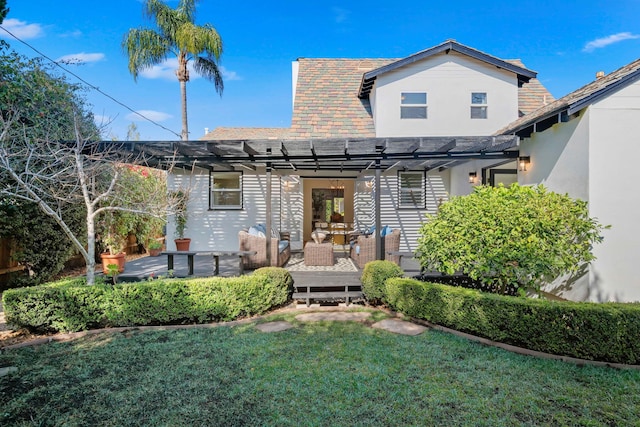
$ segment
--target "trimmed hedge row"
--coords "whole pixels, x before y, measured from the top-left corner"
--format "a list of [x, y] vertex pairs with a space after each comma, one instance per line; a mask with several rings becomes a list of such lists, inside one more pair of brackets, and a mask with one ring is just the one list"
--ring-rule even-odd
[[372, 304], [376, 304], [385, 303], [385, 283], [387, 279], [395, 277], [399, 278], [404, 276], [404, 272], [399, 266], [394, 263], [387, 261], [376, 260], [368, 262], [364, 267], [361, 278], [362, 287], [362, 291], [367, 301]]
[[291, 294], [293, 281], [289, 273], [281, 268], [268, 267], [254, 271], [253, 275], [227, 278], [161, 279], [145, 282], [122, 284], [114, 286], [102, 284], [86, 286], [84, 279], [67, 280], [44, 286], [8, 290], [3, 293], [3, 306], [8, 323], [33, 330], [50, 332], [65, 331], [76, 331], [100, 327], [200, 323], [216, 321], [228, 321], [244, 316], [260, 314], [287, 301]]
[[428, 283], [406, 278], [390, 278], [385, 283], [385, 299], [392, 308], [407, 315], [454, 329], [500, 342], [558, 355], [563, 355], [585, 359], [619, 363], [640, 364], [640, 304], [567, 302], [560, 302], [483, 293], [473, 290], [439, 284]]

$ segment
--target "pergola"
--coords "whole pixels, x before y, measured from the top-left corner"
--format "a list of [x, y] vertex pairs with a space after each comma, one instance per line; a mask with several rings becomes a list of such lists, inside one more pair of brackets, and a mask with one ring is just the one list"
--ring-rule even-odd
[[[421, 170], [445, 169], [469, 160], [501, 160], [516, 159], [519, 154], [518, 148], [519, 138], [514, 135], [495, 136], [421, 137], [367, 138], [321, 139], [302, 140], [292, 139], [197, 141], [138, 141], [118, 142], [118, 152], [141, 159], [148, 166], [159, 168], [174, 166], [188, 168], [196, 167], [233, 170], [239, 167], [256, 171], [264, 167], [267, 181], [266, 205], [267, 209], [267, 229], [271, 229], [271, 176], [273, 171], [284, 173], [300, 173], [308, 172], [321, 173], [327, 171], [345, 173], [355, 176], [370, 171], [375, 175], [375, 187], [380, 188], [381, 173], [394, 169]], [[381, 230], [380, 206], [380, 192], [376, 192], [374, 201], [376, 230]], [[382, 240], [378, 231], [376, 235], [377, 259], [383, 259]], [[101, 145], [113, 148], [114, 141], [102, 141]], [[270, 257], [270, 238], [267, 232], [267, 256]]]

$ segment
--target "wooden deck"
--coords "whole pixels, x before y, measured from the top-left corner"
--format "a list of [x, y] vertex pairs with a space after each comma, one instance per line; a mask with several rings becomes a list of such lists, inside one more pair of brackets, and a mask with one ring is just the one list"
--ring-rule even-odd
[[345, 302], [348, 306], [351, 302], [360, 301], [364, 298], [360, 281], [361, 271], [355, 272], [335, 272], [326, 271], [322, 272], [291, 272], [294, 282], [293, 300], [304, 301], [308, 306], [313, 302], [321, 303], [324, 302]]

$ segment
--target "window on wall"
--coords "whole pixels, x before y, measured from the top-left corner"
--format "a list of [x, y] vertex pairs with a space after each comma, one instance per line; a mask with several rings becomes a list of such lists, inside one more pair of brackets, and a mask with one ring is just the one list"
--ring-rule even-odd
[[427, 119], [427, 92], [403, 92], [401, 95], [401, 119]]
[[471, 95], [471, 119], [487, 119], [488, 115], [487, 97], [487, 93], [483, 92], [473, 92]]
[[220, 172], [210, 171], [210, 209], [242, 209], [242, 172]]
[[424, 181], [425, 177], [424, 172], [405, 172], [398, 172], [399, 194], [399, 208], [425, 208], [425, 202]]

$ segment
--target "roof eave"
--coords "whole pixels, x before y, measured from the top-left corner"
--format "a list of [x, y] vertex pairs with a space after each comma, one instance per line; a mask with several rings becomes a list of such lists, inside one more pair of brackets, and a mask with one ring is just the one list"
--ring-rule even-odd
[[439, 45], [422, 51], [368, 72], [364, 73], [361, 84], [359, 94], [360, 99], [368, 97], [372, 86], [378, 76], [437, 54], [444, 52], [454, 51], [484, 62], [517, 74], [519, 82], [527, 82], [532, 78], [537, 77], [537, 72], [518, 66], [466, 46], [451, 40], [449, 40]]

